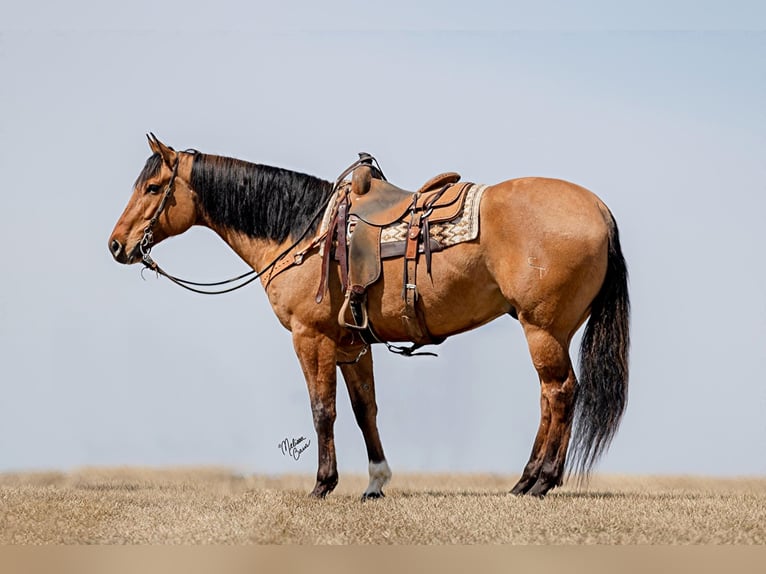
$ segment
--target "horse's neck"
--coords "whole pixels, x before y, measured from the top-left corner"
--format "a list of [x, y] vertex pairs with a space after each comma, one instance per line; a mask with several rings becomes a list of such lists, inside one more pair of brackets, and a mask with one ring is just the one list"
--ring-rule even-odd
[[[206, 226], [215, 232], [244, 260], [254, 269], [261, 271], [271, 263], [291, 245], [294, 237], [302, 231], [305, 226], [315, 225], [315, 219], [310, 221], [314, 209], [320, 209], [332, 187], [330, 183], [311, 176], [274, 167], [252, 164], [231, 158], [203, 155], [196, 158], [192, 168], [190, 183], [197, 196], [197, 224]], [[221, 198], [219, 194], [226, 194], [227, 198]]]
[[272, 240], [261, 238], [255, 238], [229, 227], [214, 225], [203, 219], [198, 223], [209, 228], [220, 236], [229, 246], [236, 253], [251, 267], [259, 272], [272, 262], [286, 247], [282, 244]]

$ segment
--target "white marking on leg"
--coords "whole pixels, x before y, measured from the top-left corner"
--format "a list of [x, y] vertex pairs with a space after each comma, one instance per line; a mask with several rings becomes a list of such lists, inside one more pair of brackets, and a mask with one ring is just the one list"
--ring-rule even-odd
[[385, 459], [382, 461], [377, 463], [369, 462], [369, 470], [370, 482], [363, 496], [373, 496], [382, 494], [382, 487], [391, 479], [392, 473]]

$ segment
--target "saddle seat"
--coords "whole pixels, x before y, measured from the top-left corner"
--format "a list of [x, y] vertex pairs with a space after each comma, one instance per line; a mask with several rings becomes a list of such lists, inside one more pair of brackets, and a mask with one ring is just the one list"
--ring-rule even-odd
[[433, 222], [449, 221], [459, 215], [461, 207], [462, 186], [454, 186], [460, 179], [460, 174], [453, 172], [442, 173], [430, 179], [416, 192], [407, 191], [396, 186], [383, 179], [372, 176], [372, 169], [365, 166], [356, 171], [352, 180], [352, 192], [350, 196], [349, 214], [370, 225], [377, 227], [385, 227], [403, 219], [409, 212], [430, 210], [429, 219]]

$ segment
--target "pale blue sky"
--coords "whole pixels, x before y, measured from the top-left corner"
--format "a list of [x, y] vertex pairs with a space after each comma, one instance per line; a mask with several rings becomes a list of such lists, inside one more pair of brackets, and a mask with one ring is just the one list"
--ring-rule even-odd
[[[305, 386], [287, 333], [278, 325], [259, 285], [219, 299], [196, 296], [112, 262], [106, 240], [149, 153], [144, 134], [150, 130], [176, 149], [190, 147], [334, 178], [362, 149], [375, 154], [392, 181], [413, 188], [438, 171], [459, 170], [465, 179], [488, 183], [528, 175], [560, 176], [590, 188], [605, 200], [617, 218], [630, 271], [634, 318], [630, 400], [622, 428], [599, 468], [605, 472], [735, 474], [766, 474], [766, 276], [762, 254], [766, 185], [766, 9], [761, 2], [481, 2], [386, 2], [373, 9], [348, 2], [236, 3], [103, 3], [75, 2], [0, 6], [0, 162], [4, 219], [0, 239], [6, 247], [0, 294], [0, 470], [108, 465], [222, 464], [249, 472], [315, 472], [314, 445], [297, 463], [282, 456], [276, 445], [287, 436], [314, 436]], [[376, 349], [380, 434], [394, 473], [404, 470], [519, 472], [526, 461], [538, 419], [538, 386], [518, 323], [508, 318], [442, 344], [439, 359], [401, 359]], [[195, 229], [154, 250], [162, 265], [184, 276], [214, 279], [241, 271], [243, 265], [212, 233]], [[366, 473], [364, 445], [341, 386], [336, 433], [340, 471]]]

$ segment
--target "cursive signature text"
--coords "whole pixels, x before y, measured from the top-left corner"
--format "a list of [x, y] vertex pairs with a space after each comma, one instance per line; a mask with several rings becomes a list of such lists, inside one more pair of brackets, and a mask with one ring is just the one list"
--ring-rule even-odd
[[310, 441], [302, 436], [296, 439], [290, 439], [286, 438], [278, 444], [278, 447], [284, 456], [291, 456], [295, 461], [299, 460], [300, 456], [310, 445]]

